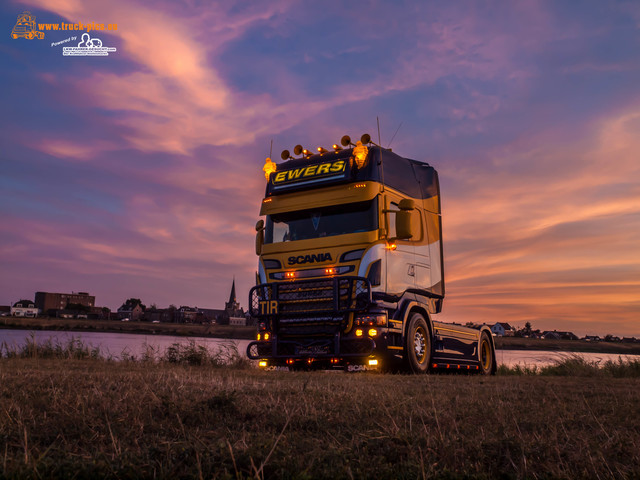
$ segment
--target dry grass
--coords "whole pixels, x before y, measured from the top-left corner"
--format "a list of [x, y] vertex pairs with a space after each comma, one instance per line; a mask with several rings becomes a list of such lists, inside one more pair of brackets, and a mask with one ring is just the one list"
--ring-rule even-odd
[[115, 362], [91, 359], [0, 358], [0, 478], [139, 478], [579, 478], [638, 478], [640, 474], [640, 382], [637, 378], [529, 376], [503, 376], [491, 377], [444, 375], [417, 376], [312, 372], [287, 373], [231, 368], [214, 368], [161, 361]]

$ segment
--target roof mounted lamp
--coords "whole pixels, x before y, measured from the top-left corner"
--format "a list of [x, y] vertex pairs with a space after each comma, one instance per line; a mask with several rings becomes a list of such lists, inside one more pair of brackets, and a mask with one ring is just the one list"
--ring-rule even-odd
[[294, 155], [296, 155], [297, 156], [302, 154], [305, 149], [302, 147], [303, 146], [299, 144], [294, 147]]
[[371, 136], [368, 134], [366, 133], [361, 136], [361, 142], [363, 145], [368, 144], [372, 144], [376, 146], [380, 147], [380, 145], [378, 145], [374, 142], [371, 140]]
[[293, 159], [293, 157], [291, 157], [289, 150], [286, 150], [286, 149], [281, 152], [281, 159], [287, 161], [285, 160]]
[[328, 151], [328, 150], [322, 147], [317, 147], [317, 151], [322, 155], [329, 152]]
[[264, 164], [263, 169], [265, 176], [265, 177], [268, 182], [270, 174], [276, 171], [277, 169], [277, 165], [270, 159], [272, 158], [267, 157], [265, 161], [265, 166]]
[[336, 144], [333, 144], [332, 147], [336, 153], [342, 150], [342, 147]]
[[341, 138], [341, 145], [344, 147], [352, 146], [356, 147], [355, 146], [351, 141], [351, 140], [350, 136], [346, 135]]
[[368, 148], [364, 146], [362, 141], [358, 141], [355, 146], [353, 150], [353, 154], [356, 164], [359, 169], [365, 166], [367, 162]]

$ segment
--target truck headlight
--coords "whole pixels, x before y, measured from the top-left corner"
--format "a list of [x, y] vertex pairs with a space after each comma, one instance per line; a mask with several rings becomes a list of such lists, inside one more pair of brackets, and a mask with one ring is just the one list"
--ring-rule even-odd
[[373, 312], [366, 314], [357, 315], [355, 319], [355, 325], [374, 326], [387, 326], [388, 317], [386, 311], [382, 311], [380, 312]]

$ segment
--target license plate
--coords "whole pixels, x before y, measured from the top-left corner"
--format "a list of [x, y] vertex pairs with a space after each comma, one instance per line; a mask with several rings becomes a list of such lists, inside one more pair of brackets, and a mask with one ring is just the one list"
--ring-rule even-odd
[[330, 353], [329, 352], [328, 346], [299, 346], [295, 348], [295, 353], [298, 355], [314, 355]]

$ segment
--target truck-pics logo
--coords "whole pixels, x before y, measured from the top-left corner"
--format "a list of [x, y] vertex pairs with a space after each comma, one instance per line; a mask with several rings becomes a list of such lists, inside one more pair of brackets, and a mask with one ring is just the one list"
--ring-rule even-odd
[[304, 255], [296, 256], [292, 256], [288, 258], [288, 264], [290, 265], [310, 263], [319, 263], [328, 261], [332, 261], [332, 257], [330, 253], [319, 253], [321, 254]]
[[39, 31], [36, 22], [36, 17], [28, 11], [25, 11], [18, 15], [16, 23], [12, 30], [11, 37], [15, 39], [21, 38], [32, 39], [36, 38], [40, 39], [44, 39], [44, 32]]

